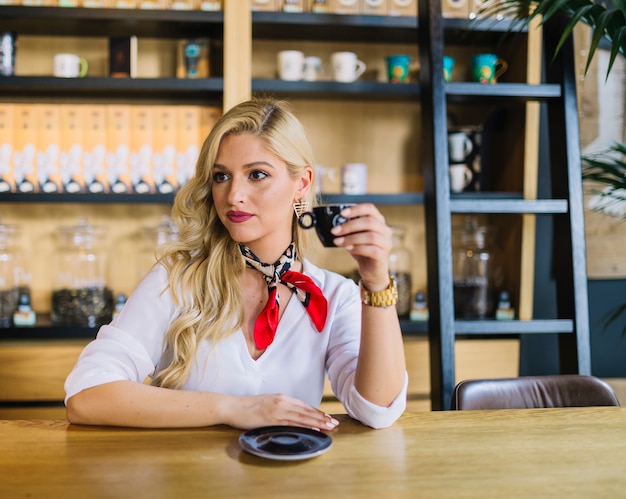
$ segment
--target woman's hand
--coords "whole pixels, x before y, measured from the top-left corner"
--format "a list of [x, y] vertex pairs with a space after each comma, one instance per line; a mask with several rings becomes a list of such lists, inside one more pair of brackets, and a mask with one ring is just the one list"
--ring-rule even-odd
[[337, 420], [317, 409], [299, 400], [283, 394], [271, 394], [245, 397], [230, 397], [228, 404], [226, 423], [233, 427], [243, 429], [251, 429], [264, 426], [281, 425], [304, 427], [319, 430], [332, 430], [339, 424]]
[[389, 284], [389, 257], [392, 245], [392, 230], [386, 223], [384, 218], [374, 204], [365, 203], [345, 208], [341, 213], [349, 221], [335, 227], [331, 231], [335, 237], [334, 242], [336, 246], [342, 247], [348, 251], [357, 262], [360, 276], [364, 283], [366, 288], [372, 291], [385, 290]]

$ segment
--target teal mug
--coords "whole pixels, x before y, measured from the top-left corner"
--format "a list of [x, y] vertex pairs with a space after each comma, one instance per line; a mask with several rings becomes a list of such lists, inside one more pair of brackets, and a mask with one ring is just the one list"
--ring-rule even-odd
[[407, 55], [391, 55], [386, 58], [388, 75], [388, 81], [391, 83], [405, 83], [409, 81], [409, 69], [411, 58]]
[[505, 60], [500, 58], [494, 54], [486, 53], [484, 54], [476, 54], [471, 57], [471, 70], [474, 81], [484, 84], [495, 84], [500, 76], [508, 69], [508, 65]]
[[444, 81], [446, 82], [450, 82], [452, 78], [453, 69], [454, 69], [455, 62], [454, 58], [453, 58], [449, 56], [444, 56], [443, 59], [443, 71]]

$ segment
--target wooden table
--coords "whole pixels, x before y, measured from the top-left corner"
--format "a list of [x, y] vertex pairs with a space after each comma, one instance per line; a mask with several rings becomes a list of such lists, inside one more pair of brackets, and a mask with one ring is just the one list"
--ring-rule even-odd
[[59, 498], [221, 498], [366, 498], [525, 497], [624, 497], [626, 493], [626, 408], [586, 408], [498, 411], [424, 412], [405, 414], [394, 426], [383, 430], [372, 430], [341, 415], [340, 427], [332, 433], [333, 445], [327, 453], [307, 461], [287, 462], [266, 460], [243, 452], [237, 444], [240, 431], [225, 427], [184, 430], [154, 430], [74, 426], [62, 421], [0, 421], [0, 497]]

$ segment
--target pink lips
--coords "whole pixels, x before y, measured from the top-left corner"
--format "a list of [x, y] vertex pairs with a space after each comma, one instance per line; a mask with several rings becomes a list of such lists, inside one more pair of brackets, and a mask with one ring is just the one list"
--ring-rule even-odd
[[234, 223], [242, 223], [248, 220], [253, 217], [253, 215], [249, 213], [240, 211], [234, 211], [232, 210], [227, 212], [227, 216], [230, 221]]

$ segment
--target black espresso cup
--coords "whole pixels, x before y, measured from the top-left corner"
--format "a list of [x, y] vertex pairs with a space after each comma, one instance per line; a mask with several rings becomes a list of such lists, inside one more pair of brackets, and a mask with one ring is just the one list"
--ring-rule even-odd
[[298, 221], [300, 226], [305, 229], [310, 229], [314, 227], [320, 240], [325, 247], [335, 247], [333, 241], [335, 237], [331, 232], [332, 228], [349, 220], [339, 214], [342, 210], [350, 206], [354, 206], [353, 202], [348, 204], [331, 204], [316, 206], [310, 211], [305, 212], [300, 215]]

